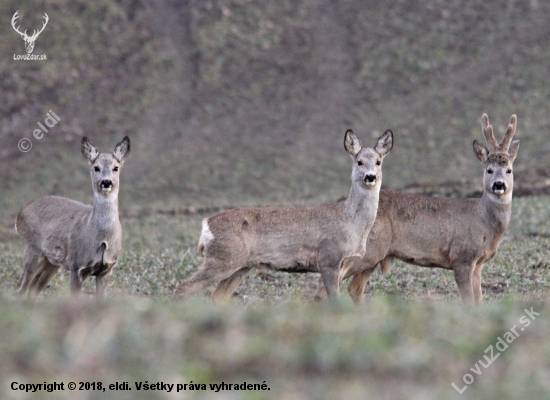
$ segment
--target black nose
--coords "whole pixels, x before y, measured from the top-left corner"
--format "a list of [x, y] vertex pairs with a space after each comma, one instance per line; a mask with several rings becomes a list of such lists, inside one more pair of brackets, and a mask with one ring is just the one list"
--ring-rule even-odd
[[492, 189], [494, 190], [492, 191], [501, 190], [506, 190], [506, 184], [504, 182], [498, 181], [494, 183]]
[[375, 181], [376, 180], [376, 176], [372, 174], [368, 174], [370, 175], [366, 175], [364, 180], [366, 184], [367, 183], [371, 183]]
[[112, 188], [113, 184], [111, 180], [102, 180], [101, 183], [101, 188], [107, 189]]

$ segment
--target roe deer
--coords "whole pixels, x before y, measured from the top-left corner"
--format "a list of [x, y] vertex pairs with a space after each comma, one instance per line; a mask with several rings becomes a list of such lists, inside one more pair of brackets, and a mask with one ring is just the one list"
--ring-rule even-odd
[[393, 147], [393, 133], [389, 129], [379, 138], [374, 148], [364, 148], [352, 131], [345, 132], [344, 147], [353, 159], [352, 182], [349, 197], [344, 201], [334, 204], [318, 206], [287, 208], [261, 207], [257, 208], [241, 208], [225, 211], [203, 220], [202, 231], [199, 242], [199, 252], [205, 252], [204, 262], [189, 279], [179, 284], [175, 293], [176, 297], [186, 297], [216, 282], [221, 281], [211, 298], [215, 302], [227, 301], [248, 271], [254, 267], [290, 272], [320, 272], [328, 293], [331, 297], [338, 294], [340, 268], [354, 258], [362, 258], [365, 254], [366, 238], [375, 219], [382, 176], [382, 160]]
[[[379, 263], [383, 273], [387, 272], [395, 258], [411, 264], [428, 267], [436, 267], [453, 270], [461, 298], [465, 304], [478, 303], [482, 300], [481, 273], [483, 264], [495, 256], [500, 241], [510, 221], [513, 184], [512, 166], [519, 147], [519, 140], [511, 141], [516, 129], [517, 117], [512, 115], [503, 140], [497, 145], [487, 114], [482, 115], [482, 127], [488, 147], [475, 140], [473, 144], [474, 153], [484, 166], [483, 196], [478, 199], [451, 199], [433, 198], [381, 190], [377, 216], [368, 238], [366, 256], [347, 271], [342, 278], [354, 276], [347, 290], [356, 303], [363, 301], [364, 288]], [[325, 298], [324, 288], [319, 281], [316, 298]]]
[[116, 263], [121, 247], [122, 231], [118, 214], [119, 175], [121, 166], [130, 153], [130, 139], [126, 136], [115, 148], [112, 154], [99, 152], [85, 136], [81, 141], [81, 152], [91, 165], [91, 175], [94, 198], [93, 206], [58, 196], [46, 196], [36, 199], [21, 210], [17, 218], [15, 228], [21, 239], [24, 247], [23, 260], [23, 272], [18, 284], [17, 292], [21, 295], [39, 294], [57, 273], [60, 267], [70, 270], [70, 292], [75, 295], [80, 291], [82, 283], [89, 276], [96, 276], [96, 296], [102, 297], [112, 270]]

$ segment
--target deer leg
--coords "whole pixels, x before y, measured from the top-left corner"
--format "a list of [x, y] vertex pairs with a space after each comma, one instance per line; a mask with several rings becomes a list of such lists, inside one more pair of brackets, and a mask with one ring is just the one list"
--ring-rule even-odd
[[233, 268], [231, 269], [227, 263], [217, 258], [209, 258], [207, 257], [197, 271], [188, 279], [177, 286], [174, 296], [181, 298], [186, 298], [192, 294], [202, 290], [216, 282], [222, 280], [229, 278], [234, 273], [238, 271], [241, 267]]
[[[53, 276], [50, 275], [49, 268], [52, 265], [48, 262], [46, 257], [40, 257], [37, 265], [35, 269], [32, 277], [28, 285], [28, 294], [31, 295], [36, 296], [47, 286], [43, 284], [44, 281], [48, 282]], [[55, 268], [53, 272], [57, 272], [57, 268]]]
[[95, 279], [96, 287], [96, 298], [101, 299], [105, 298], [105, 295], [106, 289], [109, 283], [111, 274], [114, 266], [117, 264], [115, 263], [104, 272], [100, 274], [97, 275]]
[[249, 272], [251, 268], [243, 268], [237, 271], [227, 278], [222, 280], [212, 295], [212, 299], [213, 303], [218, 304], [226, 302], [230, 299], [234, 291], [242, 281], [245, 275]]
[[339, 296], [340, 274], [344, 267], [345, 258], [338, 248], [338, 244], [326, 239], [321, 242], [317, 260], [317, 266], [324, 284], [327, 294], [329, 298], [335, 298]]
[[41, 263], [40, 270], [34, 277], [31, 283], [31, 286], [36, 295], [37, 295], [43, 291], [49, 283], [57, 274], [59, 270], [59, 267], [51, 263], [44, 257], [44, 261]]
[[333, 260], [331, 261], [329, 257], [323, 260], [324, 257], [320, 257], [318, 268], [321, 274], [322, 279], [325, 287], [326, 292], [329, 298], [334, 298], [339, 297], [340, 273], [340, 266], [341, 262], [339, 263]]
[[338, 268], [328, 266], [320, 268], [321, 275], [324, 283], [327, 294], [329, 298], [335, 298], [339, 297], [339, 268]]
[[70, 294], [73, 295], [77, 295], [80, 293], [83, 280], [81, 279], [79, 275], [80, 275], [78, 267], [72, 267], [70, 270]]
[[373, 266], [373, 267], [366, 269], [361, 272], [354, 275], [351, 282], [348, 287], [348, 292], [353, 300], [356, 304], [360, 304], [364, 302], [364, 290], [371, 276], [376, 269], [377, 265]]
[[462, 301], [467, 305], [472, 305], [474, 302], [474, 294], [472, 282], [473, 269], [475, 269], [470, 265], [466, 265], [453, 268], [455, 275], [455, 280], [457, 284]]
[[482, 293], [481, 280], [482, 264], [480, 265], [476, 265], [473, 272], [472, 277], [472, 285], [474, 298], [474, 302], [477, 304], [481, 304], [483, 294]]
[[[367, 260], [369, 261], [363, 264], [364, 269], [360, 273], [353, 275], [352, 281], [348, 287], [348, 291], [351, 297], [356, 304], [364, 303], [364, 290], [372, 274], [379, 264], [382, 274], [386, 274], [390, 269], [394, 259], [392, 256], [388, 256], [378, 261], [374, 261], [373, 264], [373, 258], [370, 259], [364, 258], [363, 261]], [[374, 260], [377, 260], [375, 257]], [[346, 275], [345, 279], [347, 279]]]
[[16, 291], [18, 295], [24, 296], [28, 295], [30, 287], [31, 282], [39, 265], [45, 258], [40, 252], [35, 250], [30, 247], [25, 247], [23, 257], [23, 271], [18, 283]]
[[314, 296], [314, 300], [319, 301], [325, 300], [327, 298], [327, 294], [324, 282], [322, 277], [321, 275], [318, 281], [316, 290]]
[[[316, 291], [314, 297], [315, 300], [324, 300], [328, 295], [326, 286], [324, 280], [323, 273], [318, 282]], [[344, 262], [341, 263], [343, 264], [339, 269], [339, 273], [338, 288], [342, 280], [346, 279], [353, 275], [353, 269], [350, 268], [349, 265], [344, 265]], [[343, 272], [344, 277], [341, 280], [340, 278]], [[358, 262], [358, 260], [353, 260], [350, 262]]]

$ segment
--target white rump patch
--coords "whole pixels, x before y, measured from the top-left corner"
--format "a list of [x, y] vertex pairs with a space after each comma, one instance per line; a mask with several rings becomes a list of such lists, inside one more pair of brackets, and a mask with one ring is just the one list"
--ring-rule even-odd
[[202, 222], [202, 228], [201, 235], [199, 241], [199, 247], [200, 249], [208, 246], [208, 245], [214, 238], [214, 237], [208, 225], [207, 219], [205, 217]]

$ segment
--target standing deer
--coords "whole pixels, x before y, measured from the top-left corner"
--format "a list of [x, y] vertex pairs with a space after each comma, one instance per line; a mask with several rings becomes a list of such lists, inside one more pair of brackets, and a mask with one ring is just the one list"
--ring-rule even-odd
[[130, 139], [126, 136], [115, 148], [112, 154], [99, 152], [85, 136], [81, 141], [81, 152], [91, 165], [91, 175], [94, 198], [93, 206], [58, 196], [45, 196], [35, 200], [23, 208], [17, 218], [15, 228], [21, 239], [24, 247], [23, 260], [23, 272], [18, 284], [17, 292], [21, 295], [32, 293], [38, 295], [58, 272], [60, 266], [70, 270], [70, 292], [75, 295], [80, 291], [82, 283], [90, 276], [96, 276], [96, 297], [103, 297], [112, 269], [115, 265], [121, 249], [122, 230], [118, 214], [119, 175], [121, 166], [130, 153]]
[[[452, 270], [463, 302], [467, 304], [480, 303], [482, 298], [481, 275], [483, 264], [493, 258], [502, 237], [510, 221], [513, 184], [512, 166], [519, 147], [519, 140], [512, 141], [517, 122], [516, 115], [512, 115], [503, 140], [497, 145], [487, 114], [482, 115], [482, 127], [488, 147], [475, 140], [473, 144], [474, 153], [482, 164], [484, 169], [482, 198], [476, 199], [444, 199], [405, 194], [386, 190], [381, 191], [377, 216], [368, 238], [366, 256], [344, 274], [344, 279], [354, 276], [347, 290], [356, 303], [363, 302], [364, 288], [379, 263], [383, 273], [387, 272], [395, 258], [414, 265], [429, 267], [437, 267]], [[321, 282], [319, 282], [316, 297], [323, 298], [325, 293]]]
[[340, 269], [355, 258], [364, 257], [367, 236], [376, 216], [382, 175], [382, 160], [393, 147], [393, 134], [389, 129], [379, 138], [374, 148], [363, 148], [361, 142], [349, 129], [345, 134], [344, 147], [354, 160], [352, 170], [352, 183], [349, 197], [342, 202], [328, 205], [291, 208], [262, 207], [258, 208], [239, 208], [223, 212], [203, 220], [198, 252], [205, 253], [204, 262], [190, 278], [177, 286], [175, 297], [186, 297], [215, 283], [221, 281], [211, 297], [214, 302], [227, 301], [249, 270], [255, 267], [290, 272], [320, 272], [329, 296], [339, 295]]

